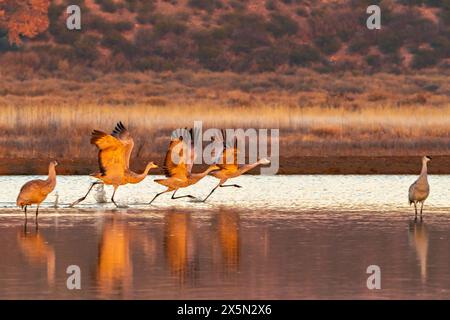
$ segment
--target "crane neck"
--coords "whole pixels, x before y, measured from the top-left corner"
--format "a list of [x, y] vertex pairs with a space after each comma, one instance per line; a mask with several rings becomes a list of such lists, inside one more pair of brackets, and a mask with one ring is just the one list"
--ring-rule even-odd
[[195, 181], [197, 181], [203, 178], [211, 172], [211, 171], [216, 170], [216, 169], [212, 167], [208, 167], [206, 170], [200, 173], [191, 173], [190, 177]]
[[151, 164], [147, 164], [147, 165], [142, 174], [142, 175], [147, 176], [149, 171], [150, 171], [151, 168]]
[[427, 161], [424, 160], [422, 163], [421, 177], [422, 176], [427, 176]]
[[213, 167], [209, 167], [202, 173], [201, 173], [203, 177], [207, 175], [211, 172], [215, 170], [219, 170], [217, 168]]
[[239, 169], [241, 175], [242, 174], [246, 173], [246, 172], [251, 170], [259, 165], [260, 165], [260, 161], [258, 161], [252, 164], [248, 164], [243, 166]]
[[137, 178], [138, 182], [142, 181], [147, 176], [149, 171], [150, 171], [151, 167], [151, 164], [147, 164], [147, 165], [144, 170], [141, 174], [137, 175]]
[[56, 182], [56, 171], [54, 163], [49, 165], [48, 173], [48, 177], [47, 181], [50, 183], [52, 183]]

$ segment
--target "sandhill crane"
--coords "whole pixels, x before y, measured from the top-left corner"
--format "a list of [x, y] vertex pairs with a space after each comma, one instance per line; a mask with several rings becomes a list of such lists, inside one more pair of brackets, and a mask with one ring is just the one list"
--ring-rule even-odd
[[[234, 187], [241, 188], [241, 186], [236, 184], [224, 185], [227, 180], [231, 178], [237, 177], [258, 166], [268, 164], [271, 162], [267, 158], [263, 158], [252, 164], [249, 164], [239, 167], [237, 158], [238, 152], [236, 138], [233, 146], [229, 147], [226, 145], [224, 132], [222, 133], [223, 145], [223, 151], [218, 160], [217, 164], [220, 168], [220, 170], [212, 172], [211, 175], [220, 180], [218, 185], [214, 188], [211, 191], [208, 195], [203, 201], [204, 203], [218, 187]], [[231, 158], [233, 159], [232, 161], [228, 160]]]
[[[158, 197], [163, 194], [168, 192], [175, 191], [170, 199], [177, 199], [189, 197], [190, 198], [195, 198], [194, 196], [190, 195], [175, 197], [175, 195], [178, 189], [190, 186], [196, 183], [207, 175], [212, 171], [220, 169], [217, 165], [211, 165], [203, 173], [193, 173], [191, 172], [195, 156], [192, 144], [189, 147], [183, 140], [183, 136], [180, 136], [171, 140], [165, 159], [163, 167], [166, 179], [155, 179], [154, 181], [157, 183], [167, 187], [165, 191], [158, 193], [154, 197], [149, 203], [150, 204]], [[190, 159], [188, 159], [188, 155], [187, 148], [190, 148]], [[178, 163], [174, 163], [173, 158], [176, 158]], [[192, 138], [192, 129], [189, 132]]]
[[427, 198], [429, 194], [430, 189], [427, 177], [427, 164], [432, 158], [429, 156], [424, 156], [422, 159], [422, 169], [419, 178], [410, 186], [409, 191], [409, 205], [414, 204], [415, 208], [415, 220], [417, 220], [417, 203], [421, 202], [420, 217], [422, 221], [422, 214], [424, 202]]
[[24, 209], [25, 215], [26, 220], [27, 218], [27, 207], [30, 205], [35, 204], [37, 205], [36, 212], [36, 224], [39, 211], [39, 207], [42, 202], [46, 199], [47, 195], [53, 191], [56, 185], [56, 172], [55, 167], [59, 164], [55, 161], [51, 161], [49, 165], [48, 174], [48, 178], [45, 180], [41, 180], [39, 179], [30, 181], [24, 184], [20, 190], [19, 194], [16, 201], [17, 205]]
[[134, 184], [141, 182], [147, 175], [150, 169], [159, 167], [152, 162], [148, 163], [143, 173], [138, 174], [130, 170], [129, 165], [130, 158], [134, 144], [134, 141], [129, 132], [121, 122], [118, 122], [111, 135], [98, 130], [94, 130], [91, 135], [90, 143], [96, 145], [99, 150], [98, 157], [100, 172], [90, 175], [100, 180], [92, 183], [86, 195], [76, 201], [69, 206], [72, 207], [85, 199], [95, 185], [101, 184], [112, 185], [114, 190], [111, 200], [117, 208], [118, 206], [114, 200], [114, 196], [118, 187], [129, 183]]

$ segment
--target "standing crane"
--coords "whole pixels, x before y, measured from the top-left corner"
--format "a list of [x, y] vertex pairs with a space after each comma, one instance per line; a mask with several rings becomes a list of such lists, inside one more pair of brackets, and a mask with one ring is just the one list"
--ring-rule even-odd
[[424, 202], [427, 198], [429, 196], [430, 188], [428, 181], [427, 174], [427, 164], [432, 158], [429, 156], [424, 156], [422, 159], [422, 169], [419, 178], [410, 186], [408, 195], [409, 201], [409, 205], [414, 204], [415, 210], [415, 220], [417, 220], [417, 203], [421, 203], [420, 213], [420, 217], [422, 221], [422, 214]]
[[49, 165], [48, 172], [48, 178], [45, 180], [38, 179], [30, 181], [24, 184], [20, 190], [19, 194], [17, 198], [16, 204], [24, 210], [25, 215], [25, 219], [27, 219], [27, 207], [30, 205], [35, 204], [37, 205], [36, 212], [36, 225], [38, 216], [40, 204], [46, 199], [47, 195], [53, 191], [56, 185], [56, 172], [55, 168], [58, 164], [57, 161], [51, 161]]

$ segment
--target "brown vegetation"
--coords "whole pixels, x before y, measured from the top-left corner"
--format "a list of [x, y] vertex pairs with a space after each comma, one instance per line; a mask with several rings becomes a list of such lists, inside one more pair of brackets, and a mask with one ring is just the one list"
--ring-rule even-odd
[[445, 74], [402, 75], [398, 76], [383, 74], [368, 77], [342, 73], [338, 78], [305, 70], [293, 75], [260, 74], [256, 76], [227, 73], [195, 73], [188, 72], [164, 73], [114, 74], [78, 80], [72, 76], [62, 79], [31, 79], [20, 81], [4, 75], [0, 82], [0, 151], [3, 159], [54, 159], [74, 161], [86, 159], [95, 166], [95, 150], [89, 143], [89, 134], [93, 128], [108, 130], [119, 120], [123, 121], [133, 133], [136, 143], [134, 156], [138, 161], [162, 158], [172, 129], [193, 125], [194, 120], [202, 120], [205, 128], [280, 128], [280, 153], [284, 159], [293, 159], [303, 156], [417, 156], [423, 154], [450, 155], [450, 87]]
[[[174, 1], [152, 0], [56, 0], [51, 2], [47, 12], [48, 0], [27, 1], [26, 19], [11, 19], [3, 24], [0, 16], [0, 64], [13, 61], [10, 56], [33, 55], [27, 63], [40, 72], [50, 74], [60, 68], [60, 63], [71, 66], [82, 66], [107, 73], [113, 71], [164, 71], [181, 69], [244, 72], [284, 72], [301, 67], [308, 67], [323, 73], [358, 69], [368, 73], [383, 71], [397, 73], [407, 70], [434, 67], [448, 70], [450, 54], [450, 7], [447, 1], [426, 0], [404, 1], [356, 1], [350, 0], [328, 1], [293, 0], [180, 0]], [[80, 5], [82, 14], [82, 31], [68, 31], [65, 24], [67, 6], [72, 4]], [[382, 9], [382, 30], [367, 30], [365, 22], [368, 16], [366, 12], [367, 5], [379, 3]], [[15, 45], [8, 45], [2, 29], [9, 30], [9, 40], [20, 43], [20, 36], [33, 36], [47, 29], [49, 21], [48, 30], [18, 49]], [[17, 13], [17, 1], [1, 0], [0, 11], [11, 17]], [[15, 11], [2, 10], [2, 6], [11, 7], [10, 2], [15, 4]]]
[[10, 44], [21, 44], [22, 42], [20, 38], [21, 36], [30, 37], [36, 37], [38, 34], [47, 30], [49, 24], [48, 15], [48, 8], [50, 4], [49, 0], [17, 1], [7, 0], [0, 0], [0, 29], [6, 29]]

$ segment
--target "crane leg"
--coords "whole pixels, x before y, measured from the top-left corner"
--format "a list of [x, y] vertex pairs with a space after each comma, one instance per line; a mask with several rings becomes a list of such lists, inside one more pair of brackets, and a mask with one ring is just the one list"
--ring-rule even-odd
[[112, 195], [111, 200], [117, 208], [118, 207], [119, 207], [115, 201], [114, 200], [114, 196], [118, 187], [116, 186], [114, 186], [114, 190]]
[[220, 187], [233, 187], [242, 188], [242, 186], [236, 184], [232, 184], [230, 185], [220, 185]]
[[202, 202], [206, 202], [206, 201], [212, 194], [217, 188], [221, 186], [220, 182], [215, 188], [213, 188], [206, 198], [203, 200], [202, 201]]
[[24, 230], [25, 235], [27, 231], [27, 205], [25, 205], [24, 208], [25, 215]]
[[424, 201], [421, 202], [420, 216], [421, 222], [423, 220], [422, 215], [423, 208], [424, 204]]
[[417, 212], [418, 214], [417, 210], [417, 206], [416, 202], [414, 202], [415, 212], [415, 221], [417, 221]]
[[176, 197], [175, 198], [175, 194], [178, 190], [179, 189], [175, 190], [175, 191], [172, 196], [171, 199], [176, 199], [185, 198], [187, 197], [195, 199], [197, 197], [195, 197], [191, 195], [187, 195]]
[[153, 199], [148, 203], [151, 204], [152, 204], [152, 203], [156, 198], [165, 193], [172, 191], [173, 190], [168, 189], [155, 195]]
[[91, 191], [94, 186], [98, 184], [102, 184], [104, 183], [98, 181], [93, 183], [92, 183], [87, 193], [81, 198], [77, 200], [68, 206], [71, 207], [72, 207], [81, 202], [85, 200], [88, 195]]
[[35, 220], [36, 230], [38, 230], [38, 219], [39, 209], [39, 205], [38, 203], [36, 210], [35, 216]]

